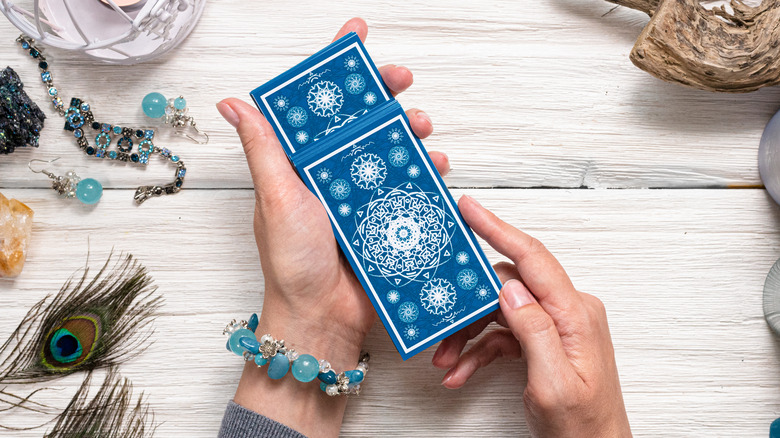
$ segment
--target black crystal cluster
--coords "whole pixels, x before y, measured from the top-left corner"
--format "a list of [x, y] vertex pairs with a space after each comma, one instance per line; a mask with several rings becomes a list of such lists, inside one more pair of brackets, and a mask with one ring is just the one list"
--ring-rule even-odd
[[38, 147], [40, 133], [44, 126], [45, 115], [40, 109], [27, 95], [23, 89], [23, 84], [14, 70], [10, 67], [6, 67], [0, 74], [0, 154], [8, 154], [14, 152], [15, 148], [27, 146]]

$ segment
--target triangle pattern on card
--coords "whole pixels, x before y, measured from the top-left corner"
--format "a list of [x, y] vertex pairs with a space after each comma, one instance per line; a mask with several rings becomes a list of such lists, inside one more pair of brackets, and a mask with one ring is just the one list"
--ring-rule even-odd
[[335, 122], [337, 123], [341, 121], [341, 118], [337, 116], [335, 116], [334, 119]]
[[451, 255], [449, 251], [445, 251], [445, 252], [444, 256], [447, 257], [445, 256], [449, 256]]
[[377, 194], [380, 195], [384, 194], [384, 191], [381, 189], [377, 189]]
[[358, 211], [356, 214], [360, 217], [362, 217], [363, 211]]
[[356, 246], [359, 246], [360, 244], [359, 240], [357, 238], [354, 242], [353, 240], [353, 244]]
[[374, 271], [374, 270], [373, 266], [369, 266], [368, 268], [368, 272], [370, 272]]
[[413, 185], [411, 183], [407, 183], [406, 188], [409, 189], [413, 189]]
[[423, 276], [427, 279], [431, 278], [430, 277], [430, 274], [429, 273], [425, 273]]
[[396, 285], [400, 284], [401, 279], [400, 281], [400, 279], [395, 279], [395, 281]]
[[452, 221], [448, 221], [448, 227], [452, 227], [454, 224]]
[[439, 200], [439, 196], [434, 196], [433, 198], [434, 202], [438, 202]]

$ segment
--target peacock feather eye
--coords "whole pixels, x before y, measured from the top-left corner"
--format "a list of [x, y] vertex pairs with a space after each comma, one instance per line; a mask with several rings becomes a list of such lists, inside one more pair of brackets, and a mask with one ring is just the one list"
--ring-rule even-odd
[[51, 330], [47, 336], [41, 351], [42, 365], [55, 372], [66, 372], [82, 363], [90, 357], [96, 347], [100, 334], [101, 323], [99, 317], [95, 315], [85, 314], [67, 318], [59, 325]]

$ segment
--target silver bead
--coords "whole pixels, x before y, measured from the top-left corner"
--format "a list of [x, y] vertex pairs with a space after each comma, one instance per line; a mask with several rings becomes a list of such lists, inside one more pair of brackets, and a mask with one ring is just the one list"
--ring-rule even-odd
[[77, 176], [75, 172], [73, 171], [69, 171], [65, 173], [65, 177], [69, 179], [72, 179]]
[[299, 353], [293, 349], [291, 349], [286, 352], [286, 355], [290, 362], [292, 362], [299, 358]]
[[334, 396], [338, 395], [339, 391], [337, 386], [333, 384], [326, 386], [326, 394], [330, 396]]
[[320, 373], [326, 373], [331, 370], [331, 366], [329, 362], [326, 360], [323, 359], [319, 360]]
[[72, 198], [76, 196], [76, 192], [72, 190], [68, 192], [67, 195], [68, 198]]
[[261, 337], [259, 341], [262, 343], [273, 342], [273, 338], [270, 334], [266, 334], [262, 336]]
[[367, 372], [369, 368], [369, 367], [368, 363], [364, 362], [360, 362], [356, 367], [356, 369], [362, 371], [364, 374], [364, 376]]
[[256, 355], [248, 351], [244, 351], [243, 356], [245, 361], [254, 361]]

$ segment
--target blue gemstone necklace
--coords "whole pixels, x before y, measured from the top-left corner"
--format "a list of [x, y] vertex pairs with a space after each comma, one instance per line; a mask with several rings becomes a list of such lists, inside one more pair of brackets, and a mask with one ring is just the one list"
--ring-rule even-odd
[[[66, 108], [57, 88], [55, 87], [48, 63], [40, 48], [35, 46], [33, 39], [21, 35], [16, 40], [22, 49], [27, 50], [32, 58], [38, 61], [42, 81], [45, 85], [55, 111], [65, 118], [64, 129], [72, 133], [78, 146], [89, 156], [96, 158], [147, 165], [152, 155], [158, 155], [175, 166], [174, 182], [163, 185], [150, 185], [138, 187], [134, 196], [135, 202], [140, 204], [150, 197], [177, 193], [181, 190], [186, 172], [186, 167], [179, 157], [166, 148], [162, 148], [152, 144], [155, 133], [154, 129], [135, 129], [96, 121], [89, 104], [79, 98], [73, 97]], [[87, 139], [95, 135], [93, 144]], [[116, 148], [110, 149], [112, 142]]]

